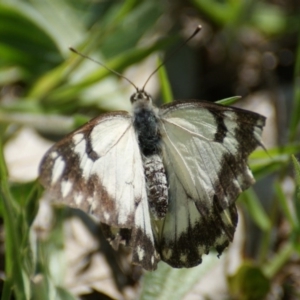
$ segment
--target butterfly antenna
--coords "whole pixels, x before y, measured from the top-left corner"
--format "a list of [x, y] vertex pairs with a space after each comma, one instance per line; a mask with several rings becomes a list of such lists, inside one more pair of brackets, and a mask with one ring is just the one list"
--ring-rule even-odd
[[199, 24], [196, 29], [190, 37], [189, 37], [172, 52], [171, 53], [171, 54], [166, 57], [158, 66], [150, 75], [143, 86], [142, 90], [143, 92], [147, 84], [153, 75], [167, 62], [170, 58], [174, 56], [175, 52], [176, 53], [192, 39], [202, 28], [201, 24], [200, 26]]
[[107, 70], [124, 79], [128, 82], [138, 91], [138, 89], [136, 85], [133, 82], [123, 75], [112, 69], [108, 67], [102, 63], [82, 53], [81, 53], [72, 47], [69, 47], [69, 50], [81, 56], [82, 57], [87, 59], [98, 64], [99, 65], [103, 67]]

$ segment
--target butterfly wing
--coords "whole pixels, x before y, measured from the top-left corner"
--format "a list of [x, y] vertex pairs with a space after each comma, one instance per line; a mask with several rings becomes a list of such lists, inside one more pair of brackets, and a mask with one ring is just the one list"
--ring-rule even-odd
[[169, 185], [169, 211], [161, 227], [159, 241], [162, 259], [174, 267], [190, 267], [201, 263], [201, 254], [208, 253], [211, 247], [215, 247], [220, 255], [232, 240], [237, 222], [237, 214], [234, 202], [242, 191], [248, 188], [255, 181], [247, 165], [247, 157], [260, 143], [260, 138], [265, 121], [265, 118], [255, 113], [235, 108], [204, 102], [188, 101], [190, 102], [177, 102], [173, 104], [164, 106], [160, 109], [163, 158]]
[[[133, 262], [141, 265], [146, 269], [155, 269], [159, 257], [155, 249], [149, 214], [143, 165], [135, 132], [133, 128], [131, 116], [125, 112], [118, 112], [103, 115], [92, 120], [57, 143], [45, 154], [40, 166], [40, 180], [47, 190], [48, 194], [56, 202], [60, 201], [69, 206], [81, 209], [98, 217], [102, 223], [107, 224], [106, 228], [114, 228], [111, 238], [117, 245], [119, 241], [129, 240], [128, 233], [130, 231], [130, 239], [129, 244], [134, 248], [133, 255]], [[126, 227], [130, 230], [120, 230]]]

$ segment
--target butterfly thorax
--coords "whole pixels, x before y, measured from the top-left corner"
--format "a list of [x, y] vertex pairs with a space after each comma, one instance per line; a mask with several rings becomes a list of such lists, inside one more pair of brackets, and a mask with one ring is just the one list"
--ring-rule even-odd
[[160, 151], [160, 145], [161, 137], [159, 129], [159, 122], [156, 110], [158, 110], [153, 106], [151, 97], [147, 93], [143, 91], [138, 91], [131, 96], [131, 100], [133, 107], [133, 124], [138, 137], [139, 145], [143, 155], [148, 156], [154, 154], [158, 154]]
[[131, 96], [131, 102], [133, 105], [133, 125], [136, 132], [143, 161], [144, 172], [146, 181], [148, 201], [151, 212], [155, 220], [164, 218], [167, 212], [168, 202], [168, 187], [166, 173], [161, 157], [161, 136], [159, 128], [159, 120], [157, 111], [157, 108], [153, 106], [151, 97], [146, 92], [138, 90], [136, 93]]

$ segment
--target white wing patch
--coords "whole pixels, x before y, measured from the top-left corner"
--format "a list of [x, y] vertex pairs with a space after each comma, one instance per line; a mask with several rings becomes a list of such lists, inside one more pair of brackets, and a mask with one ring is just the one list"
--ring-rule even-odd
[[64, 160], [60, 157], [58, 157], [58, 155], [56, 151], [53, 152], [54, 155], [51, 155], [51, 158], [56, 161], [55, 162], [54, 165], [52, 169], [51, 181], [51, 185], [55, 184], [62, 175], [65, 168], [65, 164]]
[[80, 204], [81, 206], [83, 199], [84, 201], [84, 197], [83, 194], [79, 192], [78, 194], [77, 192], [74, 196], [75, 205], [78, 207], [80, 207]]
[[[133, 256], [132, 261], [137, 264], [142, 265], [145, 269], [152, 270], [157, 264], [160, 259], [160, 256], [156, 248], [152, 229], [150, 216], [148, 203], [145, 189], [145, 196], [139, 204], [136, 209], [135, 218], [135, 226], [133, 230], [132, 237], [133, 249]], [[140, 247], [137, 245], [141, 245]]]
[[69, 195], [70, 192], [72, 188], [73, 184], [73, 183], [68, 180], [63, 180], [61, 183], [61, 193], [63, 198], [64, 198]]

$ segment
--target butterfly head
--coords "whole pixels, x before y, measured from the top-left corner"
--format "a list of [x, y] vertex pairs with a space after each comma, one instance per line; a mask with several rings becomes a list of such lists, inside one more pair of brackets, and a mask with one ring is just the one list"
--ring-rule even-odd
[[137, 90], [130, 98], [131, 103], [134, 105], [140, 105], [140, 103], [151, 105], [152, 103], [152, 99], [150, 95], [143, 90], [141, 90], [137, 89]]
[[141, 90], [137, 89], [135, 93], [130, 97], [130, 101], [133, 107], [133, 110], [136, 112], [146, 109], [147, 110], [151, 110], [153, 109], [152, 100], [151, 96], [143, 90]]

